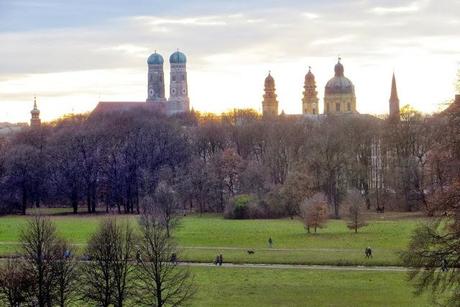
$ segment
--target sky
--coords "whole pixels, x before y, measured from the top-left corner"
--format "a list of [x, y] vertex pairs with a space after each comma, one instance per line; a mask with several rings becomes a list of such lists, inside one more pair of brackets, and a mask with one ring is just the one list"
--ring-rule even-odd
[[[0, 0], [0, 122], [25, 122], [29, 120], [34, 97], [36, 95], [43, 120], [48, 121], [66, 114], [92, 111], [98, 101], [145, 101], [147, 94], [147, 57], [156, 50], [165, 58], [165, 76], [169, 75], [169, 55], [178, 49], [186, 54], [191, 105], [196, 111], [221, 112], [236, 108], [251, 108], [261, 111], [264, 80], [269, 70], [275, 79], [280, 109], [287, 113], [300, 113], [304, 78], [310, 65], [316, 77], [319, 99], [323, 100], [325, 83], [333, 77], [338, 55], [342, 58], [346, 76], [354, 83], [357, 99], [357, 108], [360, 113], [387, 114], [392, 72], [396, 74], [400, 104], [408, 104], [425, 113], [437, 112], [455, 96], [454, 83], [460, 63], [460, 0], [418, 0], [414, 1], [378, 0], [231, 0], [98, 0]], [[166, 76], [167, 94], [169, 84]]]

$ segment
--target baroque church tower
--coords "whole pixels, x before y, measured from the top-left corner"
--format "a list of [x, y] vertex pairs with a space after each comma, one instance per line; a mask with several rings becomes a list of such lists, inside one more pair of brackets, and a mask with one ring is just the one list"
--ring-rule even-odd
[[170, 96], [169, 101], [167, 105], [168, 114], [173, 114], [180, 113], [189, 112], [190, 108], [190, 103], [188, 95], [188, 88], [187, 77], [186, 64], [187, 60], [185, 54], [179, 51], [176, 51], [171, 55], [169, 60], [171, 65], [170, 78]]
[[41, 120], [39, 116], [40, 115], [40, 111], [37, 106], [36, 97], [34, 97], [34, 105], [32, 110], [31, 111], [31, 117], [30, 124], [31, 128], [37, 128], [41, 126]]
[[165, 87], [163, 66], [164, 60], [162, 56], [155, 51], [147, 60], [148, 66], [148, 91], [147, 102], [150, 103], [162, 104], [166, 103], [165, 92]]
[[305, 77], [304, 88], [302, 103], [302, 112], [305, 116], [307, 114], [311, 115], [315, 115], [319, 114], [319, 108], [318, 101], [315, 78], [311, 71], [311, 67], [309, 67], [309, 70]]
[[278, 115], [278, 104], [275, 86], [275, 82], [270, 72], [269, 73], [265, 80], [264, 86], [264, 90], [265, 94], [263, 96], [263, 101], [262, 105], [263, 111], [263, 116], [274, 117]]
[[389, 101], [389, 119], [393, 121], [399, 121], [400, 119], [400, 115], [399, 98], [398, 98], [396, 82], [395, 78], [395, 74], [393, 73], [391, 89], [391, 93]]

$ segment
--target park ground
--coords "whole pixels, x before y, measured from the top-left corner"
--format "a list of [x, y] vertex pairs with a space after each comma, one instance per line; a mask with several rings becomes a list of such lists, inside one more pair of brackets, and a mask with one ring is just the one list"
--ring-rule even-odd
[[[347, 228], [344, 220], [330, 220], [325, 229], [319, 229], [318, 234], [307, 234], [301, 222], [289, 219], [269, 220], [226, 220], [217, 215], [187, 216], [182, 219], [175, 233], [175, 237], [180, 247], [183, 261], [209, 263], [214, 259], [216, 254], [223, 254], [225, 263], [240, 263], [327, 265], [342, 266], [342, 270], [316, 270], [289, 268], [229, 267], [191, 267], [199, 289], [192, 306], [234, 306], [237, 301], [239, 306], [430, 306], [427, 297], [414, 297], [405, 272], [389, 271], [356, 271], [347, 266], [400, 266], [399, 252], [406, 248], [412, 232], [419, 223], [427, 222], [420, 215], [386, 214], [369, 216], [369, 226], [362, 229], [356, 234]], [[81, 252], [91, 233], [95, 231], [100, 220], [108, 215], [91, 216], [83, 214], [75, 216], [58, 209], [46, 212], [55, 223], [60, 234], [71, 241]], [[19, 240], [20, 230], [28, 217], [8, 216], [0, 218], [0, 256], [7, 257], [15, 254], [20, 248]], [[364, 257], [365, 246], [373, 247], [374, 256], [371, 260]], [[125, 220], [134, 224], [138, 217], [134, 216], [116, 216], [121, 221]], [[267, 241], [270, 236], [273, 240], [273, 248], [269, 247]], [[248, 254], [247, 250], [253, 250], [255, 254]]]

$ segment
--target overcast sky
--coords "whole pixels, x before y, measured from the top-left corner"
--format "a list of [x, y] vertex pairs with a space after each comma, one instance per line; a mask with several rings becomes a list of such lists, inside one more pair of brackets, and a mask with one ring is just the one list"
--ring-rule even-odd
[[0, 121], [28, 121], [35, 94], [44, 119], [49, 120], [71, 112], [85, 112], [90, 110], [101, 100], [145, 101], [147, 94], [147, 57], [156, 50], [165, 57], [165, 75], [169, 75], [168, 56], [178, 48], [187, 55], [191, 106], [202, 111], [221, 112], [235, 107], [261, 109], [264, 79], [270, 69], [275, 79], [281, 109], [288, 113], [300, 113], [304, 76], [310, 65], [316, 77], [319, 96], [322, 102], [325, 83], [332, 77], [338, 54], [342, 57], [346, 75], [355, 85], [358, 111], [362, 113], [387, 114], [392, 72], [396, 73], [401, 104], [410, 104], [424, 112], [434, 112], [453, 97], [456, 72], [460, 62], [460, 0], [379, 1], [369, 0], [325, 0], [319, 1], [295, 0], [186, 0], [110, 0], [0, 0]]

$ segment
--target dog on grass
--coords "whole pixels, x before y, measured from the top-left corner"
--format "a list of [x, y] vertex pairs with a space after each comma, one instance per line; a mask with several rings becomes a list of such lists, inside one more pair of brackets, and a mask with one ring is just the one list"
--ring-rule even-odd
[[255, 251], [253, 250], [247, 250], [247, 253], [250, 255], [255, 253]]

